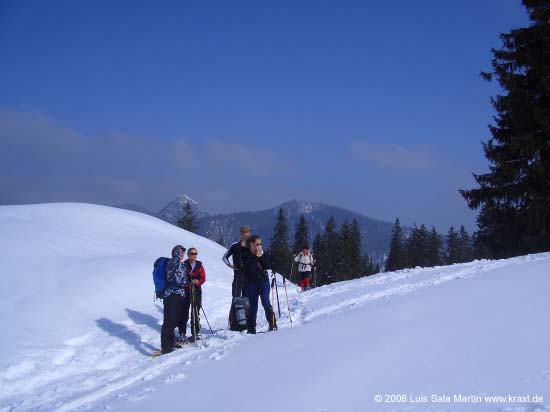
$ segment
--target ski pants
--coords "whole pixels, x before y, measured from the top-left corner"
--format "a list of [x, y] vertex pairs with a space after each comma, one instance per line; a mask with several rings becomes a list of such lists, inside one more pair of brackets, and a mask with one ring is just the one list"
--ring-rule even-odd
[[305, 271], [307, 272], [300, 272], [300, 280], [299, 284], [302, 289], [308, 288], [310, 284], [310, 280], [311, 272], [309, 271]]
[[192, 307], [193, 301], [191, 294], [192, 288], [186, 289], [186, 293], [177, 327], [180, 335], [185, 336], [189, 319], [189, 315], [191, 310], [191, 334], [196, 337], [200, 332], [200, 310], [202, 306], [202, 290], [199, 286], [194, 288], [195, 294], [195, 308]]
[[175, 293], [173, 293], [163, 299], [164, 310], [163, 319], [163, 323], [161, 331], [161, 349], [163, 353], [168, 353], [173, 350], [174, 340], [174, 330], [178, 324], [182, 310], [185, 297]]
[[260, 282], [251, 282], [247, 281], [245, 282], [246, 290], [246, 295], [249, 301], [249, 309], [248, 326], [249, 330], [255, 330], [256, 326], [257, 313], [258, 309], [258, 301], [259, 297], [265, 312], [266, 319], [271, 327], [274, 323], [273, 314], [274, 314], [272, 306], [270, 302], [270, 283], [267, 276], [262, 276]]

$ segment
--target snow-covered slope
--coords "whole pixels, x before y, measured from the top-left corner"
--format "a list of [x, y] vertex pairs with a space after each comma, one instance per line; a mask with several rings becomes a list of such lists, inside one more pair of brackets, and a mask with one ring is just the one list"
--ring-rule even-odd
[[[0, 369], [0, 411], [66, 411], [87, 410], [147, 411], [176, 408], [193, 411], [550, 411], [549, 289], [550, 253], [497, 261], [482, 261], [445, 267], [407, 270], [331, 285], [298, 295], [292, 286], [289, 297], [295, 327], [290, 328], [284, 293], [280, 289], [282, 313], [279, 332], [253, 336], [225, 331], [231, 273], [220, 264], [221, 247], [148, 216], [110, 208], [87, 205], [61, 204], [32, 206], [0, 207], [0, 277], [14, 288], [2, 288], [2, 365]], [[196, 244], [206, 265], [205, 309], [216, 335], [203, 331], [205, 337], [200, 348], [188, 347], [154, 360], [149, 355], [158, 344], [162, 309], [152, 301], [150, 268], [153, 258], [166, 253], [174, 243]], [[531, 395], [531, 399], [500, 403], [484, 399], [484, 395]], [[376, 395], [394, 395], [394, 403], [376, 402]], [[454, 395], [473, 396], [470, 402], [452, 403]], [[58, 298], [40, 296], [45, 288]], [[24, 305], [38, 301], [38, 306]]]
[[97, 320], [104, 319], [101, 324], [107, 328], [109, 321], [115, 322], [142, 313], [144, 317], [158, 313], [153, 304], [152, 264], [158, 256], [169, 256], [172, 247], [179, 243], [187, 247], [194, 246], [199, 249], [200, 256], [209, 270], [206, 291], [217, 299], [228, 294], [232, 274], [219, 259], [225, 250], [215, 243], [150, 216], [130, 211], [95, 205], [62, 203], [56, 204], [0, 207], [0, 276], [3, 286], [0, 290], [0, 312], [1, 344], [0, 365], [16, 356], [46, 346], [63, 343], [63, 339], [81, 335], [84, 331], [97, 329]]

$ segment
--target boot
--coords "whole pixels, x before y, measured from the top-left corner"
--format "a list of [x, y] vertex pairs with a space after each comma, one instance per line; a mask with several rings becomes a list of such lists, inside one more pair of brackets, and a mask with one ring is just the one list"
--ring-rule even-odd
[[248, 321], [248, 333], [251, 334], [256, 334], [256, 316], [254, 315], [250, 315]]
[[269, 326], [269, 331], [277, 330], [277, 324], [274, 311], [272, 310], [268, 313], [266, 313], [266, 318], [268, 322]]

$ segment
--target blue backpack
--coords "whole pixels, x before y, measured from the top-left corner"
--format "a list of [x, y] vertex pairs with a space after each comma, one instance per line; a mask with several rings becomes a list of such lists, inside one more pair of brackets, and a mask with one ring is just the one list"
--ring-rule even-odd
[[155, 287], [155, 294], [158, 299], [163, 299], [165, 291], [166, 285], [166, 272], [167, 264], [170, 259], [165, 257], [159, 257], [154, 263], [153, 275], [153, 279]]

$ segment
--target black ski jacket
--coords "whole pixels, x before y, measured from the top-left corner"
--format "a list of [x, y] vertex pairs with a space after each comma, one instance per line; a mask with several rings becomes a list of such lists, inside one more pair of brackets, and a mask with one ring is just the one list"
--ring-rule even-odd
[[244, 251], [245, 252], [249, 250], [246, 246], [242, 246], [240, 241], [239, 241], [232, 244], [225, 254], [223, 255], [222, 259], [227, 266], [231, 266], [231, 262], [229, 260], [230, 257], [232, 257], [233, 265], [238, 269], [234, 272], [237, 273], [239, 269], [241, 269], [242, 265], [242, 261], [241, 257]]
[[271, 264], [269, 256], [264, 252], [263, 256], [259, 258], [251, 253], [249, 250], [246, 250], [241, 257], [242, 261], [242, 270], [244, 274], [244, 277], [247, 282], [260, 282], [262, 279], [262, 277], [268, 277], [267, 269], [271, 269]]

